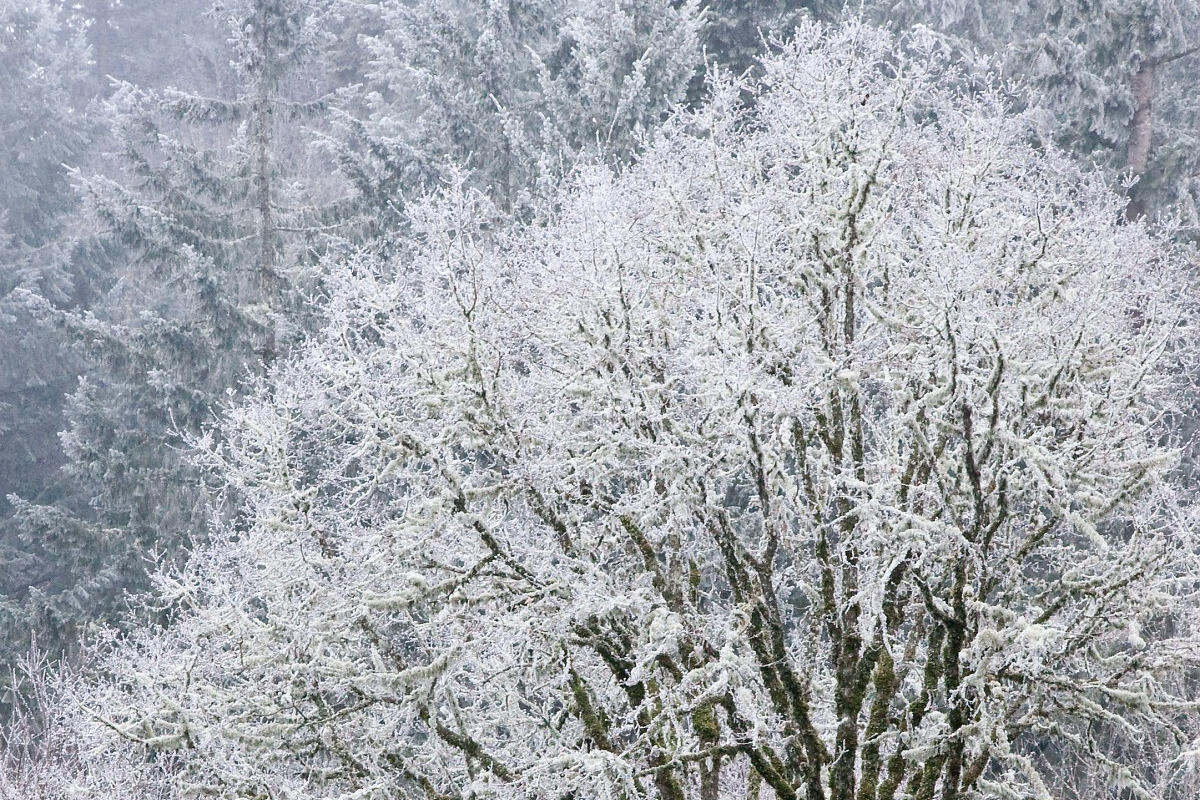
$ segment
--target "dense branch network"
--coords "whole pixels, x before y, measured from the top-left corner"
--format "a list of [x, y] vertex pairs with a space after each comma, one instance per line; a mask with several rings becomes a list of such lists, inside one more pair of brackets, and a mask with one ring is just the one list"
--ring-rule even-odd
[[835, 31], [807, 25], [766, 67], [749, 105], [741, 86], [718, 84], [704, 109], [672, 121], [628, 172], [584, 171], [551, 224], [495, 231], [486, 200], [452, 189], [416, 211], [416, 256], [392, 271], [362, 259], [330, 275], [329, 327], [207, 445], [206, 465], [224, 478], [238, 517], [179, 572], [158, 579], [175, 622], [117, 645], [102, 684], [79, 690], [95, 724], [80, 734], [90, 756], [177, 749], [167, 778], [181, 793], [223, 797], [774, 798], [811, 800], [1063, 796], [1097, 785], [1187, 791], [1181, 770], [1197, 724], [1187, 682], [1196, 658], [1192, 513], [1167, 480], [1176, 453], [1162, 444], [1162, 418], [1175, 404], [1169, 361], [1186, 352], [1181, 266], [1144, 224], [1122, 222], [1122, 200], [1055, 151], [1035, 150], [997, 91], [962, 95], [940, 50], [853, 23]]

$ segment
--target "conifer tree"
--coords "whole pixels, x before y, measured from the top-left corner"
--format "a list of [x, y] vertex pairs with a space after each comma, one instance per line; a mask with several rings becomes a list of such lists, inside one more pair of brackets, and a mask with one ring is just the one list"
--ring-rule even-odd
[[83, 80], [88, 54], [79, 32], [68, 28], [48, 2], [0, 1], [0, 6], [0, 339], [5, 343], [0, 349], [0, 518], [6, 514], [8, 493], [36, 491], [54, 462], [57, 407], [55, 395], [61, 395], [70, 373], [60, 361], [46, 356], [61, 351], [62, 341], [34, 323], [25, 300], [29, 291], [37, 291], [59, 306], [74, 303], [81, 289], [79, 277], [72, 272], [62, 222], [75, 203], [64, 164], [74, 161], [87, 143], [87, 120], [72, 100], [72, 91]]
[[[65, 164], [77, 160], [89, 141], [89, 119], [72, 98], [85, 76], [89, 53], [80, 33], [64, 23], [56, 8], [43, 0], [0, 0], [0, 577], [0, 581], [19, 581], [24, 574], [13, 554], [22, 549], [8, 523], [11, 512], [10, 495], [40, 495], [61, 460], [56, 434], [61, 426], [62, 397], [70, 388], [74, 374], [66, 342], [51, 328], [41, 324], [35, 309], [44, 303], [67, 309], [80, 301], [88, 282], [70, 258], [70, 239], [65, 222], [76, 205]], [[22, 611], [9, 604], [10, 597], [0, 597], [0, 632], [21, 621]]]
[[1125, 185], [1130, 201], [1126, 213], [1133, 218], [1146, 213], [1180, 213], [1193, 229], [1200, 223], [1200, 165], [1195, 132], [1200, 122], [1200, 105], [1193, 88], [1200, 50], [1200, 6], [1191, 0], [1151, 0], [1129, 3], [1110, 0], [1024, 0], [1014, 3], [963, 2], [947, 3], [932, 0], [882, 0], [871, 5], [878, 18], [900, 28], [920, 23], [946, 36], [965, 53], [980, 54], [1002, 65], [1007, 76], [1025, 87], [1029, 104], [1042, 109], [1042, 133], [1086, 162], [1100, 163], [1113, 181]]
[[640, 137], [682, 99], [700, 62], [699, 43], [703, 17], [696, 0], [619, 0], [600, 4], [578, 0], [421, 0], [386, 0], [380, 4], [380, 32], [365, 39], [373, 57], [367, 69], [367, 86], [356, 97], [357, 112], [343, 118], [341, 138], [332, 144], [340, 165], [354, 184], [370, 218], [386, 228], [401, 221], [405, 199], [439, 184], [454, 170], [465, 167], [506, 212], [521, 214], [534, 209], [559, 177], [570, 170], [582, 154], [626, 158], [636, 149]]
[[3, 638], [10, 651], [24, 646], [30, 618], [44, 648], [61, 648], [94, 619], [112, 619], [124, 605], [123, 594], [140, 589], [150, 559], [178, 557], [191, 538], [204, 535], [208, 517], [202, 483], [183, 452], [185, 437], [198, 434], [219, 406], [280, 353], [296, 335], [300, 292], [309, 284], [307, 265], [321, 245], [319, 198], [331, 189], [327, 178], [303, 174], [304, 134], [296, 132], [323, 111], [322, 97], [312, 95], [314, 63], [320, 47], [323, 4], [312, 0], [242, 0], [213, 9], [228, 28], [234, 91], [225, 95], [119, 86], [107, 105], [122, 171], [116, 176], [77, 173], [91, 223], [98, 232], [90, 253], [105, 260], [110, 280], [103, 297], [86, 312], [51, 314], [76, 344], [83, 364], [79, 385], [69, 399], [63, 445], [68, 459], [62, 473], [63, 497], [52, 505], [18, 501], [11, 569], [3, 577], [7, 608]]

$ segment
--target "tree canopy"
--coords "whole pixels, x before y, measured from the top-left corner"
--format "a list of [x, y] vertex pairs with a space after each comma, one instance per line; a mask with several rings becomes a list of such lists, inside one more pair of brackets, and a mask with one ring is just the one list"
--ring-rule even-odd
[[351, 257], [332, 269], [326, 327], [198, 446], [203, 466], [223, 480], [230, 520], [179, 569], [156, 578], [171, 623], [113, 642], [99, 679], [75, 689], [77, 776], [141, 782], [189, 797], [349, 797], [828, 798], [1096, 797], [1116, 786], [1136, 797], [1189, 797], [1188, 758], [1198, 729], [1190, 682], [1197, 666], [1195, 513], [1169, 477], [1177, 456], [1164, 419], [1182, 402], [1174, 363], [1193, 356], [1184, 266], [1165, 233], [1123, 218], [1124, 198], [1061, 152], [1030, 144], [1031, 117], [1011, 111], [1002, 90], [963, 84], [936, 38], [893, 36], [854, 21], [833, 29], [806, 22], [751, 87], [719, 79], [703, 107], [672, 119], [631, 169], [585, 168], [562, 191], [547, 223], [498, 227], [496, 206], [466, 181], [413, 208], [414, 242], [401, 264]]

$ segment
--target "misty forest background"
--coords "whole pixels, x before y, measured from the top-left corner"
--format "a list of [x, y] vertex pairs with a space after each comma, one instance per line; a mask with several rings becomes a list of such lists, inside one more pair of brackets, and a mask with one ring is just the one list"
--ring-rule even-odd
[[[237, 517], [191, 449], [214, 439], [221, 414], [257, 388], [326, 322], [329, 264], [401, 264], [410, 242], [412, 204], [451, 186], [481, 192], [492, 204], [487, 230], [552, 218], [562, 182], [584, 164], [635, 164], [650, 135], [673, 112], [703, 105], [714, 74], [756, 79], [759, 59], [808, 18], [834, 23], [850, 14], [900, 33], [921, 29], [963, 60], [964, 87], [985, 71], [1002, 76], [1007, 100], [1031, 122], [1030, 142], [1061, 147], [1127, 199], [1126, 219], [1169, 221], [1175, 242], [1186, 249], [1200, 232], [1200, 4], [1183, 0], [871, 0], [860, 2], [765, 0], [135, 0], [0, 0], [0, 690], [6, 715], [24, 690], [20, 661], [73, 663], [95, 633], [165, 620], [161, 606], [139, 602], [156, 567], [182, 564], [219, 518]], [[1189, 434], [1191, 414], [1174, 418], [1176, 436]]]

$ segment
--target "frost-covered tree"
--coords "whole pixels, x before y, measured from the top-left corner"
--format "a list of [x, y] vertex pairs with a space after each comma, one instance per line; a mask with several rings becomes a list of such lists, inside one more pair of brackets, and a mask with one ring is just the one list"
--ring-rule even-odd
[[17, 665], [13, 676], [18, 689], [14, 694], [16, 702], [0, 726], [0, 798], [7, 800], [68, 800], [70, 785], [86, 780], [89, 800], [167, 800], [171, 795], [162, 774], [172, 768], [172, 758], [159, 758], [157, 772], [135, 762], [136, 754], [130, 753], [103, 763], [82, 760], [76, 736], [80, 711], [77, 705], [65, 701], [77, 686], [80, 673], [62, 662], [52, 663], [36, 651]]
[[226, 38], [219, 21], [207, 14], [213, 4], [211, 0], [60, 0], [58, 5], [84, 30], [92, 53], [90, 90], [95, 95], [106, 95], [122, 81], [155, 88], [192, 84], [198, 79], [212, 80], [219, 70], [213, 68], [228, 61], [221, 56], [222, 45]]
[[[10, 495], [41, 496], [63, 459], [56, 435], [62, 424], [63, 396], [72, 388], [77, 364], [64, 337], [41, 319], [38, 309], [49, 303], [62, 310], [76, 306], [87, 292], [89, 269], [73, 260], [68, 221], [76, 205], [66, 165], [79, 158], [90, 140], [89, 118], [73, 99], [74, 91], [83, 81], [89, 54], [78, 32], [63, 23], [55, 8], [45, 1], [0, 0], [0, 666], [0, 693], [7, 684], [11, 634], [16, 649], [27, 647], [28, 612], [18, 598], [26, 574], [28, 544], [11, 523]], [[0, 694], [0, 713], [7, 700]]]
[[221, 797], [830, 798], [1098, 797], [1111, 786], [1141, 797], [1193, 796], [1185, 770], [1197, 719], [1183, 676], [1198, 658], [1195, 518], [1168, 478], [1176, 453], [1162, 441], [1162, 418], [1177, 400], [1169, 361], [1186, 354], [1183, 269], [1160, 234], [1120, 218], [1124, 200], [1061, 153], [1029, 146], [1027, 117], [1010, 115], [998, 91], [960, 95], [939, 48], [854, 24], [833, 32], [810, 25], [768, 63], [750, 105], [735, 85], [718, 86], [708, 106], [671, 123], [630, 171], [589, 170], [559, 199], [560, 214], [548, 225], [497, 230], [492, 206], [472, 190], [451, 191], [417, 211], [418, 253], [391, 271], [352, 261], [336, 276], [328, 329], [203, 446], [205, 463], [224, 478], [239, 519], [158, 583], [175, 621], [117, 644], [82, 706], [97, 721], [76, 738], [91, 764], [170, 749], [180, 758], [171, 780], [179, 794]]
[[[740, 76], [757, 68], [761, 57], [771, 41], [780, 38], [787, 38], [794, 26], [808, 15], [819, 19], [838, 16], [843, 4], [835, 0], [715, 0], [706, 5], [706, 25], [702, 39], [707, 65], [714, 65]], [[693, 82], [693, 95], [696, 100], [703, 99], [704, 79]]]
[[0, 349], [0, 519], [8, 514], [7, 494], [36, 492], [56, 466], [58, 449], [55, 437], [63, 393], [69, 389], [69, 364], [63, 363], [64, 342], [31, 319], [24, 296], [35, 290], [61, 306], [72, 304], [81, 292], [80, 280], [70, 263], [63, 222], [75, 205], [66, 164], [76, 160], [87, 143], [87, 118], [73, 100], [71, 91], [83, 81], [88, 53], [80, 35], [64, 25], [50, 3], [6, 0], [0, 3], [0, 339], [5, 343]]
[[1200, 107], [1192, 89], [1200, 62], [1200, 5], [1193, 0], [1024, 0], [1012, 3], [922, 0], [881, 0], [868, 4], [880, 18], [900, 26], [921, 24], [947, 35], [965, 50], [980, 53], [1004, 65], [1007, 74], [1031, 89], [1030, 102], [1043, 110], [1042, 131], [1081, 160], [1098, 162], [1115, 178], [1129, 184], [1129, 215], [1180, 212], [1193, 229], [1200, 219], [1197, 207], [1200, 189], [1195, 129], [1200, 121]]
[[56, 501], [17, 503], [14, 536], [0, 583], [7, 609], [2, 637], [11, 652], [23, 653], [32, 631], [50, 651], [72, 640], [78, 630], [123, 608], [125, 591], [142, 589], [149, 560], [158, 554], [176, 558], [190, 537], [202, 534], [208, 519], [203, 486], [180, 452], [183, 435], [197, 432], [246, 377], [257, 373], [296, 335], [297, 292], [307, 284], [305, 265], [323, 242], [321, 199], [331, 188], [319, 172], [307, 171], [304, 128], [322, 108], [319, 78], [308, 69], [319, 46], [322, 3], [308, 0], [239, 0], [214, 9], [228, 25], [231, 93], [213, 95], [121, 85], [108, 103], [119, 173], [77, 175], [94, 235], [87, 255], [106, 268], [107, 291], [85, 311], [63, 314], [45, 310], [76, 343], [82, 362], [80, 383], [68, 402], [63, 443], [67, 458]]
[[377, 33], [363, 38], [372, 55], [365, 86], [356, 99], [357, 112], [345, 116], [343, 135], [333, 145], [340, 164], [357, 188], [369, 218], [384, 227], [403, 218], [404, 203], [463, 166], [502, 208], [519, 213], [534, 207], [583, 154], [625, 158], [682, 97], [700, 61], [701, 10], [697, 0], [620, 0], [598, 3], [575, 0], [386, 0], [378, 5]]

